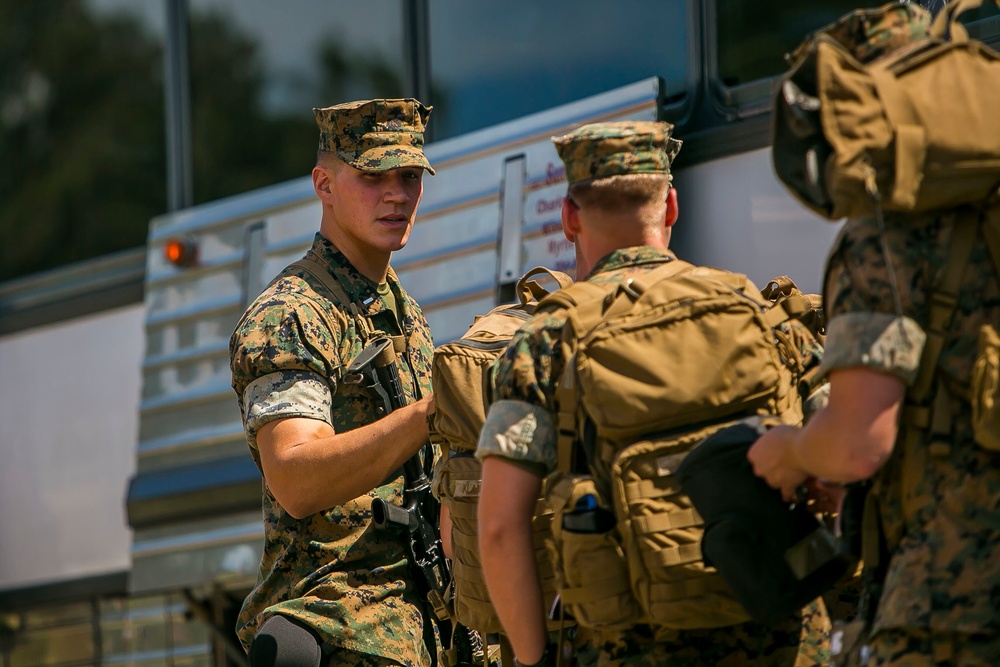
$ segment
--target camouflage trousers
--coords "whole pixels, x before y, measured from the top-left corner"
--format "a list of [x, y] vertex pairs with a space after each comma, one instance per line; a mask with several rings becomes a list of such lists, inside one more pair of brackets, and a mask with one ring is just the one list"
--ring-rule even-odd
[[663, 635], [643, 626], [624, 633], [588, 633], [581, 630], [577, 665], [584, 667], [595, 665], [602, 667], [702, 667], [709, 665], [720, 667], [822, 667], [830, 662], [829, 644], [831, 624], [822, 600], [818, 598], [799, 613], [770, 626], [752, 622], [716, 629], [678, 631]]
[[1000, 664], [1000, 636], [976, 635], [932, 632], [927, 630], [894, 629], [877, 632], [871, 644], [872, 656], [867, 667], [994, 667]]
[[335, 649], [325, 663], [325, 667], [390, 667], [402, 665], [399, 661], [381, 656], [377, 656], [340, 649]]

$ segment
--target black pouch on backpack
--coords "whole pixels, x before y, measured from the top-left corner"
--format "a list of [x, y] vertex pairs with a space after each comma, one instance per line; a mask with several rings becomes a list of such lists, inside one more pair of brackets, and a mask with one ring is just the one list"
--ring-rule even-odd
[[702, 551], [706, 563], [715, 567], [750, 616], [758, 622], [771, 623], [791, 615], [832, 587], [846, 572], [852, 561], [844, 556], [834, 535], [804, 504], [790, 505], [782, 500], [780, 493], [754, 474], [746, 455], [749, 448], [765, 429], [757, 420], [748, 420], [723, 429], [701, 442], [684, 460], [677, 472], [681, 486], [705, 521]]

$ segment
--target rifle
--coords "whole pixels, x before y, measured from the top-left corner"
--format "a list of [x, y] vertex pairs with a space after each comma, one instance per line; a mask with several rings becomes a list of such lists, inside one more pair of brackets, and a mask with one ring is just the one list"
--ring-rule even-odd
[[[371, 507], [373, 522], [376, 526], [394, 529], [408, 536], [409, 560], [419, 592], [431, 603], [442, 644], [447, 652], [453, 645], [457, 650], [458, 664], [473, 664], [475, 652], [483, 650], [480, 638], [470, 629], [460, 626], [453, 631], [449, 610], [445, 600], [452, 582], [450, 565], [444, 554], [439, 532], [438, 518], [440, 514], [439, 503], [430, 492], [431, 485], [420, 456], [423, 447], [404, 463], [404, 504], [400, 506], [375, 497]], [[383, 336], [371, 340], [348, 367], [348, 376], [359, 378], [360, 384], [378, 396], [385, 415], [405, 406], [407, 402], [400, 380], [391, 339]]]

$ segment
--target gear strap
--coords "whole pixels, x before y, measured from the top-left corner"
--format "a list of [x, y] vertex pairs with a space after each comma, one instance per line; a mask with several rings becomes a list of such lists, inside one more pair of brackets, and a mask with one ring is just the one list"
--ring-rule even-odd
[[[325, 287], [334, 295], [336, 302], [343, 306], [354, 320], [361, 338], [363, 347], [376, 334], [376, 329], [369, 318], [361, 313], [354, 300], [350, 297], [345, 289], [332, 273], [328, 264], [311, 254], [308, 254], [290, 265], [308, 273]], [[406, 338], [402, 335], [390, 336], [394, 351], [398, 357], [406, 351]], [[337, 329], [334, 325], [329, 313], [320, 308], [319, 314], [332, 333]]]

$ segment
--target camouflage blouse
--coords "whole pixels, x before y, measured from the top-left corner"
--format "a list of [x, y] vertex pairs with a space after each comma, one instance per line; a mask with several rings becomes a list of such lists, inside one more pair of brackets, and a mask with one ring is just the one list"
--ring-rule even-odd
[[[921, 443], [920, 464], [923, 469], [903, 508], [901, 463], [903, 446], [898, 445], [880, 475], [884, 487], [879, 496], [886, 531], [904, 535], [892, 556], [875, 628], [914, 628], [963, 633], [1000, 634], [997, 593], [1000, 580], [1000, 455], [979, 448], [972, 439], [969, 424], [970, 406], [963, 400], [955, 418], [951, 443]], [[895, 375], [911, 386], [918, 369], [928, 323], [930, 289], [941, 277], [954, 224], [954, 215], [909, 216], [886, 214], [886, 240], [903, 316], [898, 318], [877, 222], [866, 217], [847, 221], [828, 258], [824, 293], [828, 322], [824, 369], [866, 367]], [[1000, 287], [984, 242], [976, 242], [965, 270], [953, 323], [946, 337], [936, 371], [954, 396], [966, 396], [981, 324], [1000, 322]]]
[[[399, 504], [402, 499], [402, 469], [372, 491], [346, 503], [298, 520], [286, 512], [264, 484], [263, 503], [265, 543], [257, 584], [245, 602], [238, 621], [238, 636], [247, 649], [261, 623], [275, 613], [297, 618], [316, 630], [324, 644], [362, 653], [393, 658], [405, 665], [428, 665], [430, 658], [424, 639], [424, 616], [408, 573], [406, 543], [371, 524], [370, 503], [375, 496]], [[234, 384], [252, 457], [260, 468], [255, 433], [264, 424], [277, 419], [301, 417], [323, 420], [341, 433], [377, 420], [377, 402], [355, 385], [341, 382], [347, 365], [361, 352], [364, 340], [357, 321], [326, 287], [294, 265], [280, 273], [246, 311], [229, 342]], [[430, 362], [433, 349], [430, 330], [417, 304], [406, 294], [391, 268], [387, 280], [402, 321], [402, 332], [375, 283], [361, 275], [329, 241], [317, 234], [308, 256], [321, 262], [372, 324], [391, 335], [404, 334], [408, 346], [398, 362], [403, 389], [410, 401], [430, 392]]]

